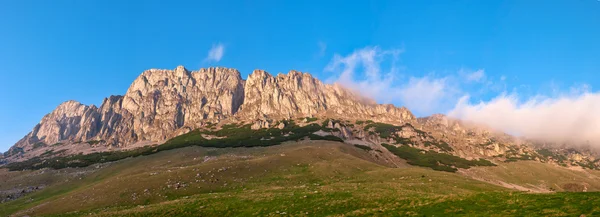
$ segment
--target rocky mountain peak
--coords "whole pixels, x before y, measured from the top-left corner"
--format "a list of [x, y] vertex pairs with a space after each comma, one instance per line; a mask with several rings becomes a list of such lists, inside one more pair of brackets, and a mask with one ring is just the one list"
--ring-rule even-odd
[[84, 112], [84, 110], [88, 108], [88, 106], [84, 105], [79, 102], [73, 100], [69, 100], [62, 103], [58, 106], [57, 105], [56, 109], [50, 114], [46, 116], [64, 116], [68, 117], [79, 116]]
[[75, 101], [68, 101], [60, 105], [52, 112], [44, 117], [40, 123], [31, 132], [15, 145], [27, 151], [34, 149], [34, 144], [69, 143], [91, 141], [102, 141], [91, 143], [107, 147], [114, 146], [126, 147], [141, 142], [156, 144], [209, 123], [215, 123], [227, 119], [246, 122], [254, 122], [259, 120], [314, 116], [335, 117], [351, 117], [359, 119], [399, 123], [410, 122], [416, 119], [408, 109], [396, 107], [392, 105], [379, 105], [364, 99], [358, 95], [338, 85], [323, 83], [308, 73], [292, 70], [285, 74], [280, 74], [275, 77], [263, 70], [257, 69], [251, 73], [246, 81], [242, 79], [239, 71], [235, 69], [219, 67], [204, 68], [197, 71], [189, 71], [183, 66], [178, 66], [174, 69], [150, 69], [143, 72], [132, 82], [124, 96], [111, 96], [104, 99], [100, 107], [87, 106]]
[[189, 77], [189, 72], [184, 66], [180, 65], [176, 67], [175, 72], [177, 76], [178, 74], [178, 77], [183, 77], [184, 75], [188, 75]]

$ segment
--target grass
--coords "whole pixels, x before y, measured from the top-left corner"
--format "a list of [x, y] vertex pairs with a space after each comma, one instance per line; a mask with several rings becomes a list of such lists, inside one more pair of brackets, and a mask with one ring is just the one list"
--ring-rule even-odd
[[[80, 216], [89, 212], [101, 215], [127, 215], [129, 208], [137, 210], [140, 205], [156, 207], [156, 212], [141, 212], [135, 215], [159, 215], [165, 212], [178, 213], [180, 208], [189, 209], [178, 205], [171, 210], [167, 207], [171, 202], [178, 203], [182, 200], [208, 208], [201, 215], [243, 215], [258, 212], [257, 216], [276, 212], [307, 211], [316, 215], [331, 213], [342, 213], [352, 209], [360, 209], [366, 201], [369, 207], [375, 207], [386, 198], [410, 198], [481, 191], [485, 189], [501, 189], [485, 183], [466, 179], [458, 175], [441, 173], [419, 168], [397, 169], [388, 168], [368, 161], [369, 154], [352, 146], [332, 142], [314, 141], [297, 144], [247, 149], [208, 149], [200, 147], [191, 147], [167, 151], [152, 155], [128, 159], [114, 163], [82, 179], [49, 188], [12, 202], [0, 205], [0, 216], [22, 210], [31, 210], [29, 215], [39, 215], [54, 214], [61, 216], [68, 215]], [[178, 189], [166, 186], [176, 183], [186, 183], [187, 187]], [[443, 188], [449, 185], [460, 186], [460, 190]], [[215, 157], [214, 160], [204, 162], [205, 157]], [[349, 205], [343, 205], [343, 201], [347, 201]], [[437, 182], [428, 182], [432, 178]], [[131, 195], [139, 195], [135, 199]], [[312, 210], [320, 206], [320, 210]]]
[[600, 193], [560, 193], [549, 195], [498, 192], [473, 194], [460, 198], [453, 197], [445, 198], [431, 198], [427, 197], [411, 198], [402, 198], [384, 197], [369, 201], [359, 198], [362, 195], [355, 192], [343, 193], [326, 192], [326, 193], [309, 194], [311, 198], [295, 197], [279, 193], [268, 199], [255, 200], [247, 198], [239, 199], [240, 194], [227, 194], [219, 193], [208, 196], [201, 196], [177, 200], [173, 202], [163, 203], [157, 205], [117, 208], [95, 214], [101, 216], [248, 216], [252, 215], [263, 216], [288, 215], [299, 216], [327, 216], [332, 215], [365, 216], [585, 216], [593, 216], [600, 215], [600, 208], [594, 205], [600, 202]]
[[[600, 201], [600, 193], [524, 194], [452, 173], [441, 172], [419, 167], [390, 168], [374, 163], [370, 154], [351, 145], [324, 141], [307, 141], [266, 147], [242, 148], [219, 148], [189, 147], [161, 152], [156, 154], [123, 160], [109, 164], [79, 179], [55, 185], [12, 202], [0, 204], [0, 216], [14, 215], [47, 216], [276, 216], [284, 215], [305, 216], [578, 216], [582, 214], [593, 216], [600, 214], [600, 209], [596, 206]], [[511, 163], [496, 167], [478, 167], [477, 170], [501, 170], [505, 166], [522, 166], [510, 169], [518, 169], [525, 174], [530, 172], [520, 167], [530, 166], [522, 163]], [[20, 173], [22, 177], [30, 177], [34, 171], [8, 173]], [[529, 168], [541, 172], [545, 171], [536, 164]], [[184, 183], [185, 187], [175, 188], [176, 183]], [[568, 170], [558, 167], [553, 173]], [[531, 176], [544, 180], [548, 176]], [[578, 176], [565, 176], [564, 179], [578, 178]], [[74, 173], [80, 169], [71, 168]]]
[[[597, 193], [564, 193], [548, 195], [517, 193], [457, 175], [418, 168], [386, 168], [358, 158], [362, 154], [338, 143], [324, 143], [307, 146], [291, 145], [253, 149], [221, 149], [213, 154], [217, 159], [204, 163], [193, 162], [192, 158], [200, 158], [209, 152], [203, 148], [197, 147], [174, 150], [150, 156], [118, 162], [110, 171], [98, 171], [100, 175], [83, 180], [86, 185], [53, 193], [46, 193], [47, 199], [31, 196], [40, 203], [19, 208], [32, 208], [32, 214], [63, 216], [203, 216], [246, 216], [251, 215], [264, 216], [281, 215], [314, 216], [339, 215], [354, 216], [419, 216], [490, 215], [505, 216], [509, 215], [526, 216], [571, 215], [595, 215], [598, 211], [594, 204], [600, 201]], [[167, 188], [163, 187], [169, 180], [188, 183], [188, 187], [180, 189]], [[208, 178], [212, 173], [219, 181], [197, 183], [193, 181], [198, 173]], [[236, 155], [253, 156], [243, 159], [232, 157]], [[137, 192], [140, 197], [133, 201], [131, 195]], [[138, 180], [145, 180], [144, 185], [139, 187]], [[219, 168], [230, 168], [225, 171], [217, 172]], [[155, 170], [159, 175], [147, 175]], [[144, 194], [144, 189], [150, 189], [150, 194]]]
[[600, 190], [600, 183], [598, 180], [600, 173], [592, 170], [578, 171], [565, 168], [560, 166], [534, 161], [517, 161], [519, 162], [501, 163], [496, 167], [474, 167], [469, 169], [469, 173], [476, 177], [488, 180], [501, 180], [505, 182], [514, 184], [530, 188], [541, 188], [559, 191], [568, 191], [565, 187], [571, 184], [586, 185], [589, 191], [596, 191]]

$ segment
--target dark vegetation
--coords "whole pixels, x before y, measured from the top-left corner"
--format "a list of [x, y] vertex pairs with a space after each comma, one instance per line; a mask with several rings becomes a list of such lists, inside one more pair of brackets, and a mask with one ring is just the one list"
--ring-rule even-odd
[[94, 145], [105, 142], [104, 140], [91, 140], [89, 141], [85, 142], [91, 145]]
[[373, 149], [371, 147], [363, 145], [358, 144], [354, 144], [354, 146], [360, 149], [367, 151], [372, 151]]
[[449, 152], [453, 151], [449, 144], [443, 141], [439, 141], [435, 142], [425, 141], [424, 144], [425, 147], [432, 146], [438, 147], [440, 150], [444, 151]]
[[[320, 136], [313, 133], [325, 128], [317, 124], [312, 124], [302, 127], [295, 125], [293, 121], [286, 120], [284, 129], [273, 128], [254, 130], [250, 129], [250, 124], [242, 126], [235, 124], [224, 125], [221, 130], [215, 131], [197, 130], [171, 139], [159, 146], [149, 146], [132, 150], [124, 151], [102, 152], [87, 154], [81, 154], [63, 157], [56, 157], [45, 159], [43, 158], [54, 154], [49, 152], [42, 156], [33, 158], [22, 162], [15, 162], [4, 166], [12, 171], [29, 169], [52, 168], [57, 169], [69, 167], [85, 167], [97, 163], [110, 162], [132, 157], [151, 154], [162, 151], [191, 146], [213, 147], [217, 148], [238, 147], [247, 147], [268, 146], [277, 145], [287, 141], [297, 141], [307, 137], [313, 140], [323, 140], [343, 142], [341, 138], [332, 135]], [[219, 138], [207, 139], [202, 135], [211, 135]]]
[[372, 135], [378, 134], [382, 138], [388, 139], [391, 138], [395, 140], [397, 144], [408, 145], [412, 143], [411, 139], [402, 137], [396, 133], [399, 132], [404, 128], [410, 128], [416, 132], [420, 137], [430, 138], [435, 141], [425, 141], [424, 144], [425, 147], [434, 146], [445, 152], [449, 152], [453, 151], [452, 147], [447, 143], [443, 141], [437, 141], [430, 135], [426, 132], [415, 128], [411, 124], [407, 123], [402, 126], [397, 126], [389, 124], [381, 123], [374, 123], [372, 122], [364, 127], [364, 130], [369, 132]]
[[[158, 152], [191, 146], [196, 146], [220, 148], [237, 147], [253, 147], [277, 145], [287, 141], [297, 141], [307, 138], [314, 140], [322, 140], [344, 142], [341, 138], [331, 135], [322, 136], [313, 134], [320, 130], [328, 132], [335, 130], [327, 127], [330, 121], [341, 124], [339, 121], [327, 119], [320, 124], [314, 123], [301, 127], [295, 124], [293, 120], [284, 120], [278, 123], [284, 122], [284, 129], [274, 128], [252, 130], [249, 125], [227, 124], [222, 126], [220, 130], [213, 131], [207, 130], [196, 130], [173, 138], [161, 145], [151, 146], [125, 151], [102, 152], [87, 154], [82, 154], [60, 157], [57, 153], [49, 152], [23, 162], [16, 162], [3, 166], [12, 171], [19, 170], [48, 168], [85, 167], [97, 163], [111, 162], [127, 158], [153, 154]], [[366, 121], [365, 129], [372, 129], [383, 138], [392, 138], [403, 146], [398, 147], [382, 144], [389, 150], [396, 155], [408, 161], [411, 165], [427, 167], [442, 171], [454, 172], [459, 168], [468, 168], [472, 166], [496, 166], [487, 160], [468, 160], [448, 154], [431, 151], [426, 151], [409, 146], [411, 139], [403, 138], [394, 133], [405, 127], [413, 127], [409, 124], [401, 126]], [[447, 143], [441, 142], [426, 142], [425, 146], [435, 146], [444, 151], [453, 151]], [[368, 151], [374, 150], [365, 145], [353, 145], [356, 147]], [[104, 141], [88, 141], [87, 143], [96, 144]], [[207, 136], [215, 137], [211, 139], [204, 138]], [[416, 131], [421, 135], [427, 133]]]
[[318, 120], [318, 118], [314, 117], [310, 118], [312, 117], [306, 117], [305, 119], [307, 123], [313, 122]]
[[329, 119], [327, 119], [323, 121], [321, 125], [321, 130], [325, 132], [337, 132], [341, 131], [337, 128], [329, 128], [328, 125], [329, 122], [332, 122], [333, 125], [338, 124], [343, 125], [340, 121]]
[[344, 142], [341, 138], [337, 137], [338, 136], [328, 135], [322, 136], [314, 134], [310, 134], [309, 136], [308, 134], [309, 139], [314, 140], [325, 140], [329, 141]]
[[380, 137], [385, 138], [391, 138], [400, 137], [394, 133], [401, 131], [402, 130], [402, 126], [397, 126], [389, 124], [381, 123], [369, 123], [371, 124], [367, 124], [364, 128], [365, 131], [369, 131], [372, 127], [374, 132], [378, 133]]
[[[598, 160], [594, 161], [580, 162], [569, 162], [568, 157], [563, 154], [554, 152], [549, 149], [543, 148], [537, 150], [533, 153], [526, 153], [520, 154], [515, 150], [509, 150], [506, 154], [506, 158], [505, 162], [514, 162], [519, 161], [534, 160], [538, 159], [542, 162], [552, 161], [556, 162], [559, 166], [568, 166], [569, 164], [574, 165], [578, 165], [584, 168], [593, 169], [599, 169], [596, 165]], [[566, 150], [570, 153], [577, 153], [576, 151], [572, 150]]]
[[561, 154], [555, 153], [548, 149], [540, 149], [536, 151], [538, 152], [537, 153], [542, 156], [546, 159], [550, 158], [555, 160], [560, 163], [564, 163], [563, 162], [568, 160], [567, 157]]
[[468, 160], [455, 156], [448, 154], [431, 151], [427, 151], [404, 145], [398, 147], [383, 143], [382, 145], [391, 152], [401, 158], [407, 160], [407, 163], [417, 166], [428, 167], [439, 171], [456, 172], [458, 168], [462, 168], [466, 169], [475, 166], [494, 166], [496, 165], [484, 159], [474, 160]]

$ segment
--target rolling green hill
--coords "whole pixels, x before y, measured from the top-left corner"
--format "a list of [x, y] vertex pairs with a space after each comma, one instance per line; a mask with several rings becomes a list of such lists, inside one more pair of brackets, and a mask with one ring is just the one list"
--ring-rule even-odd
[[[578, 216], [582, 214], [589, 216], [600, 215], [600, 193], [562, 193], [536, 194], [526, 193], [488, 183], [484, 179], [496, 179], [511, 183], [515, 175], [503, 175], [503, 167], [512, 166], [510, 170], [530, 168], [539, 172], [547, 169], [548, 164], [530, 165], [519, 162], [502, 164], [496, 167], [474, 167], [465, 171], [470, 172], [472, 176], [429, 169], [402, 164], [397, 168], [393, 168], [367, 150], [352, 145], [326, 141], [287, 142], [278, 146], [243, 148], [224, 148], [188, 147], [82, 168], [69, 168], [57, 170], [46, 169], [42, 175], [39, 171], [1, 171], [2, 177], [11, 177], [9, 181], [1, 182], [0, 189], [28, 179], [30, 183], [41, 182], [50, 184], [45, 188], [12, 201], [0, 204], [0, 215], [61, 216], [179, 216], [278, 216], [282, 215], [303, 216], [322, 216], [326, 215], [345, 216], [434, 216], [465, 215], [504, 216], [508, 215], [527, 216]], [[559, 176], [565, 179], [582, 178], [593, 180], [592, 174], [586, 178], [581, 171], [568, 172], [565, 168], [555, 167], [555, 176], [547, 177], [532, 174], [530, 178], [539, 177], [543, 180]], [[473, 174], [477, 174], [483, 181], [475, 180]], [[515, 178], [521, 181], [528, 173]]]

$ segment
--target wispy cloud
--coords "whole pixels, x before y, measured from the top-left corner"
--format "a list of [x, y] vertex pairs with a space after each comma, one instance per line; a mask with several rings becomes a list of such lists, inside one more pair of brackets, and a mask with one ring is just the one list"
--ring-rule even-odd
[[392, 103], [406, 106], [418, 115], [427, 114], [438, 111], [442, 108], [451, 109], [454, 104], [453, 99], [457, 100], [459, 96], [456, 96], [457, 91], [453, 90], [453, 86], [448, 83], [449, 78], [445, 77], [437, 78], [433, 76], [411, 77], [407, 80], [400, 80], [401, 75], [397, 64], [399, 57], [403, 50], [399, 49], [392, 49], [384, 50], [378, 47], [365, 47], [345, 56], [336, 54], [325, 69], [325, 71], [334, 73], [333, 79], [329, 80], [340, 84], [359, 93], [364, 96], [374, 99], [381, 103]]
[[224, 54], [225, 50], [225, 48], [223, 44], [221, 43], [216, 43], [218, 44], [213, 44], [213, 45], [209, 51], [207, 57], [203, 60], [206, 62], [219, 62], [222, 58]]
[[[403, 75], [398, 65], [399, 56], [404, 50], [396, 49], [385, 50], [375, 46], [362, 48], [346, 55], [336, 54], [324, 70], [333, 74], [329, 81], [338, 83], [380, 103], [393, 103], [397, 105], [405, 106], [419, 116], [431, 115], [436, 112], [446, 113], [450, 116], [472, 122], [483, 124], [501, 131], [528, 138], [560, 143], [565, 142], [573, 142], [590, 144], [600, 148], [600, 102], [600, 92], [591, 92], [591, 86], [584, 84], [565, 89], [552, 82], [546, 89], [549, 95], [535, 94], [528, 85], [514, 84], [510, 94], [506, 94], [508, 78], [503, 75], [496, 78], [487, 76], [484, 69], [472, 70], [463, 69], [442, 76], [431, 73], [423, 76]], [[473, 102], [480, 98], [483, 92], [487, 97], [485, 101]]]
[[458, 72], [469, 82], [481, 82], [485, 80], [485, 72], [483, 69], [479, 69], [474, 71], [470, 71], [466, 69], [462, 69]]
[[401, 102], [409, 108], [417, 111], [421, 114], [430, 114], [441, 108], [449, 108], [448, 106], [452, 105], [457, 98], [457, 92], [455, 88], [449, 85], [449, 77], [437, 78], [426, 76], [418, 78], [416, 77], [411, 77], [408, 82], [400, 88], [399, 95]]

